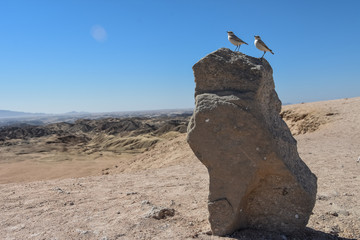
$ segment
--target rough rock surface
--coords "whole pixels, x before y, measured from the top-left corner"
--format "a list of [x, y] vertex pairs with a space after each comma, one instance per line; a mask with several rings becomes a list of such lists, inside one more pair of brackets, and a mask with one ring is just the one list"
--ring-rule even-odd
[[317, 187], [317, 178], [300, 158], [297, 151], [297, 144], [284, 121], [280, 118], [281, 103], [276, 93], [270, 64], [266, 61], [235, 52], [225, 48], [221, 48], [203, 58], [193, 66], [196, 84], [195, 95], [196, 106], [188, 127], [188, 134], [187, 141], [198, 159], [207, 167], [210, 178], [210, 185], [208, 201], [209, 219], [213, 233], [217, 235], [223, 235], [230, 234], [238, 229], [250, 228], [289, 233], [305, 228], [315, 203]]

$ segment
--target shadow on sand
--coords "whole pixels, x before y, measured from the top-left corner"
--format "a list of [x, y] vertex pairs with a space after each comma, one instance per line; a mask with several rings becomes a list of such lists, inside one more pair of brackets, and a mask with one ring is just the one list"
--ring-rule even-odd
[[273, 240], [357, 240], [354, 238], [342, 238], [335, 235], [337, 234], [332, 234], [326, 233], [309, 228], [307, 228], [303, 231], [294, 233], [290, 235], [279, 233], [273, 232], [263, 231], [248, 229], [235, 232], [230, 236], [227, 237], [229, 237], [237, 239], [245, 240], [256, 240], [260, 239]]

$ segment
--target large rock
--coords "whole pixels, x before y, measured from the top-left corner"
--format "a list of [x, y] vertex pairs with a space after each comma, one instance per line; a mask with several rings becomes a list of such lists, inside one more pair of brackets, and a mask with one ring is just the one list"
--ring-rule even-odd
[[280, 116], [281, 103], [274, 88], [271, 65], [264, 59], [262, 60], [223, 48], [206, 56], [193, 66], [196, 85], [195, 93], [196, 107], [188, 127], [188, 143], [200, 161], [207, 167], [210, 177], [210, 185], [208, 202], [209, 218], [212, 230], [215, 235], [228, 235], [238, 229], [251, 228], [288, 233], [305, 228], [315, 203], [317, 187], [317, 179], [298, 155], [296, 141], [291, 134], [289, 129]]

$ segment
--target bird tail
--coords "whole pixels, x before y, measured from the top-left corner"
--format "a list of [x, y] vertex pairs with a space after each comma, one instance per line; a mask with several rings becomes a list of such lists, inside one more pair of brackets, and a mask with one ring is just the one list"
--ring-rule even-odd
[[274, 55], [273, 51], [271, 49], [270, 52]]

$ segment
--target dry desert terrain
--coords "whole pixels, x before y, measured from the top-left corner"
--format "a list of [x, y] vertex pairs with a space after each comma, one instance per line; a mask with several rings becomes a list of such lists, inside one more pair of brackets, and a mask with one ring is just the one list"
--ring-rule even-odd
[[[0, 239], [258, 239], [360, 239], [360, 97], [345, 99], [283, 106], [282, 115], [298, 142], [298, 150], [302, 159], [318, 177], [318, 190], [316, 204], [306, 230], [293, 235], [249, 230], [236, 232], [230, 236], [222, 237], [212, 236], [207, 218], [208, 173], [206, 169], [194, 155], [186, 142], [186, 117], [166, 125], [139, 120], [141, 127], [137, 129], [150, 129], [138, 132], [132, 124], [126, 134], [108, 126], [104, 123], [102, 128], [95, 127], [94, 122], [83, 122], [79, 125], [53, 125], [49, 134], [19, 138], [0, 138]], [[156, 215], [163, 208], [165, 215]]]

